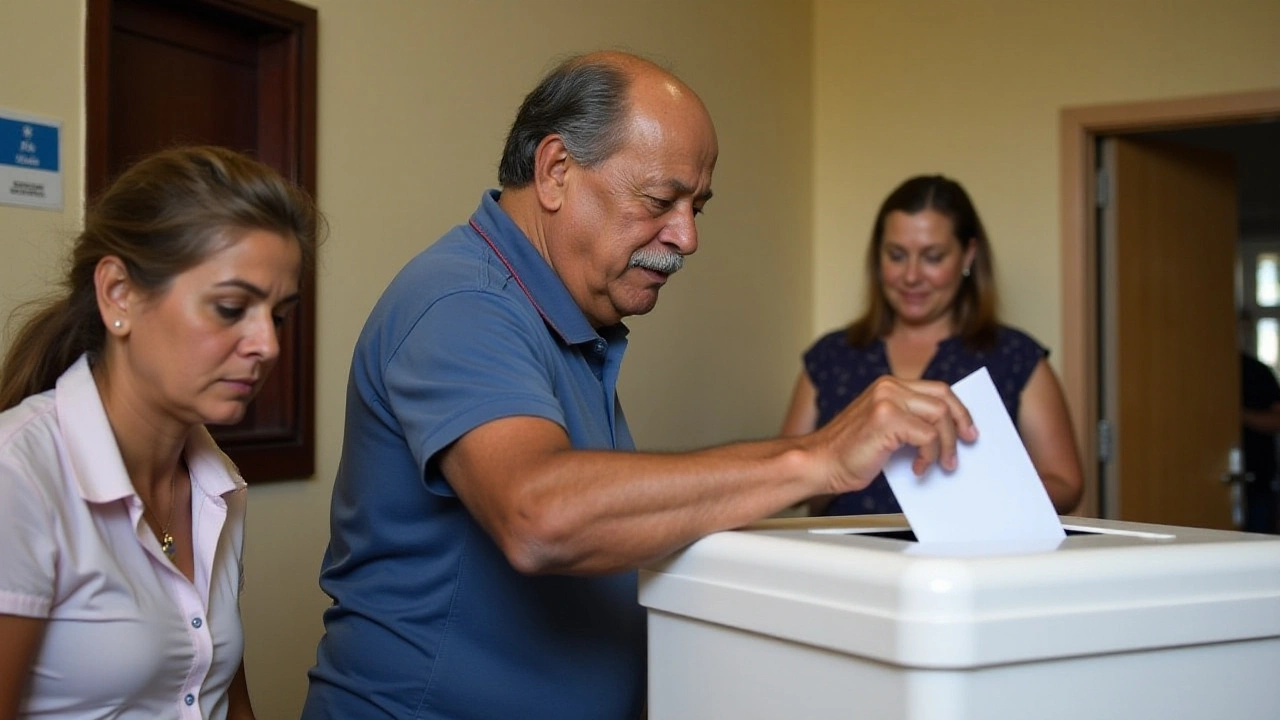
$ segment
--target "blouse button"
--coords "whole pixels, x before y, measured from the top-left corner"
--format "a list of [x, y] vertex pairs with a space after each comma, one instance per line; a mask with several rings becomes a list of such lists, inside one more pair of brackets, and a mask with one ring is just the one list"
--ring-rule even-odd
[[191, 620], [191, 626], [196, 629], [201, 628], [202, 624], [202, 620], [198, 617]]
[[184, 697], [184, 701], [187, 706], [193, 705], [195, 701], [195, 698], [193, 694], [188, 694]]

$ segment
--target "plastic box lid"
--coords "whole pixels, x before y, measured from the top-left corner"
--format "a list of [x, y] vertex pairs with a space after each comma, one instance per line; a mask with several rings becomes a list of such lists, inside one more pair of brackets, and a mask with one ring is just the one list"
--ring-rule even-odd
[[650, 609], [844, 653], [919, 668], [966, 668], [1046, 659], [1280, 637], [1280, 537], [1264, 535], [1079, 518], [1063, 518], [1069, 536], [1054, 549], [930, 548], [903, 538], [906, 524], [846, 529], [816, 522], [760, 524], [751, 529], [712, 534], [669, 558], [641, 569], [639, 601]]

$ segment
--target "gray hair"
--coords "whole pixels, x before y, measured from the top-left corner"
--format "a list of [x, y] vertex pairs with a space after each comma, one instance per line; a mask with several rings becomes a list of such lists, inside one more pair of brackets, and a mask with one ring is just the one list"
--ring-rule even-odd
[[509, 132], [499, 166], [498, 181], [503, 188], [520, 188], [534, 181], [536, 147], [549, 135], [559, 135], [570, 155], [582, 166], [592, 167], [608, 159], [624, 142], [626, 135], [624, 120], [629, 112], [628, 93], [631, 77], [617, 62], [576, 56], [558, 65], [525, 97]]

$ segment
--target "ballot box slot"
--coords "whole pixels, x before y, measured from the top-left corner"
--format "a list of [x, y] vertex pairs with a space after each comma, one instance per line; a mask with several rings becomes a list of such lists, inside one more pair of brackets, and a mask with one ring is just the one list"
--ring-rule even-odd
[[[912, 529], [900, 527], [882, 527], [868, 528], [846, 527], [821, 527], [808, 529], [809, 534], [824, 535], [856, 535], [860, 537], [871, 537], [910, 542], [919, 542]], [[1131, 529], [1107, 528], [1086, 528], [1064, 524], [1063, 528], [1066, 536], [1121, 536], [1160, 541], [1176, 539], [1176, 535], [1168, 533], [1146, 531]]]
[[[918, 542], [917, 538], [911, 529], [867, 530], [855, 528], [823, 528], [810, 530], [812, 534], [833, 535], [856, 535], [860, 537], [872, 537], [911, 542]], [[1067, 536], [1113, 534], [1070, 528], [1063, 528]]]

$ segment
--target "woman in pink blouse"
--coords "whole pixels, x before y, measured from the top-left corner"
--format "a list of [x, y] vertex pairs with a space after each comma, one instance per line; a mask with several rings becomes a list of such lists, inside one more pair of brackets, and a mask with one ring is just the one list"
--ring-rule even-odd
[[317, 217], [307, 196], [266, 166], [240, 154], [214, 147], [188, 147], [152, 154], [123, 173], [89, 210], [74, 249], [63, 295], [35, 308], [13, 338], [0, 377], [0, 665], [0, 718], [252, 718], [242, 663], [243, 638], [238, 609], [246, 490], [237, 469], [212, 441], [204, 425], [237, 423], [279, 357], [278, 330], [297, 303], [301, 272], [314, 256]]

